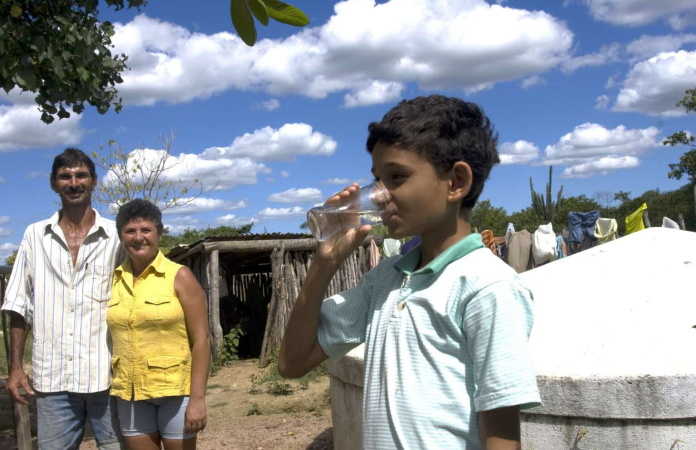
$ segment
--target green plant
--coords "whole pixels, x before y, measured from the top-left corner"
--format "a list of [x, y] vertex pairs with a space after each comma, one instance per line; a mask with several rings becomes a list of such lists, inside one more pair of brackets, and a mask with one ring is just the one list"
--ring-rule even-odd
[[247, 413], [247, 416], [258, 415], [262, 415], [262, 413], [259, 409], [259, 407], [257, 403], [253, 403], [252, 402], [251, 407]]
[[216, 408], [223, 407], [228, 405], [228, 402], [219, 402], [221, 403], [217, 403], [210, 406], [210, 408]]
[[228, 334], [224, 336], [220, 360], [221, 365], [232, 364], [238, 360], [238, 348], [240, 339], [244, 334], [240, 326], [233, 327]]
[[294, 392], [291, 385], [289, 383], [281, 381], [272, 381], [267, 387], [267, 393], [274, 396], [285, 396], [290, 395]]
[[532, 179], [530, 176], [530, 185], [532, 200], [532, 205], [534, 210], [539, 217], [543, 219], [545, 223], [552, 222], [561, 209], [564, 200], [562, 197], [563, 187], [562, 185], [557, 195], [557, 202], [552, 202], [552, 166], [549, 166], [549, 181], [546, 186], [546, 200], [543, 194], [535, 192], [533, 185]]
[[261, 377], [255, 374], [251, 374], [253, 375], [250, 375], [251, 389], [250, 387], [249, 393], [253, 395], [257, 394], [261, 392], [259, 388], [262, 383], [261, 378]]

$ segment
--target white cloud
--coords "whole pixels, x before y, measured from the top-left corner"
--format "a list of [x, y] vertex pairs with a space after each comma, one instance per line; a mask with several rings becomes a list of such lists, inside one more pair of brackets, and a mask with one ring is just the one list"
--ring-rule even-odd
[[[245, 208], [247, 205], [245, 200], [231, 201], [199, 197], [185, 205], [173, 208], [168, 208], [163, 211], [164, 215], [192, 214], [213, 211], [232, 210]], [[184, 201], [189, 200], [186, 198], [181, 199]], [[172, 222], [176, 219], [172, 219], [168, 222]]]
[[260, 102], [260, 106], [268, 111], [272, 111], [277, 109], [280, 107], [280, 103], [277, 99], [273, 98], [269, 100], [264, 102]]
[[56, 119], [52, 124], [48, 125], [40, 120], [41, 114], [36, 105], [15, 104], [17, 105], [0, 105], [0, 152], [11, 151], [33, 148], [41, 148], [76, 145], [81, 141], [84, 131], [80, 126], [81, 115], [72, 113], [69, 118], [60, 120]]
[[685, 114], [684, 110], [675, 106], [676, 102], [682, 98], [686, 89], [693, 88], [696, 84], [696, 51], [691, 52], [683, 51], [662, 53], [645, 61], [639, 62], [630, 70], [625, 79], [612, 109], [616, 111], [627, 111], [644, 113], [649, 115], [680, 116]]
[[6, 229], [7, 228], [0, 227], [0, 236], [8, 236], [12, 234], [12, 230]]
[[13, 252], [19, 248], [19, 245], [10, 243], [2, 243], [4, 244], [0, 244], [0, 265], [4, 265], [6, 260]]
[[284, 171], [284, 170], [280, 172], [281, 177], [286, 178], [290, 176], [290, 173], [288, 171]]
[[233, 214], [227, 214], [227, 215], [216, 218], [215, 222], [222, 225], [232, 226], [235, 227], [259, 222], [258, 218], [250, 217], [239, 217]]
[[537, 75], [535, 75], [525, 79], [521, 82], [521, 88], [525, 90], [527, 90], [534, 86], [543, 86], [547, 84], [547, 81], [543, 78]]
[[614, 43], [602, 46], [598, 52], [577, 57], [570, 59], [563, 64], [562, 71], [567, 74], [571, 73], [582, 67], [604, 65], [610, 62], [615, 62], [619, 60], [621, 48], [620, 44]]
[[[168, 228], [170, 234], [175, 235], [180, 234], [190, 228], [193, 229], [197, 228], [199, 221], [198, 219], [191, 216], [184, 216], [168, 219], [164, 224], [165, 228]], [[177, 211], [176, 207], [173, 212], [179, 213], [181, 211]]]
[[594, 109], [602, 110], [607, 109], [610, 100], [608, 95], [601, 95], [596, 98], [596, 103]]
[[367, 105], [379, 101], [393, 101], [404, 83], [415, 83], [423, 89], [462, 89], [470, 92], [488, 88], [499, 82], [519, 79], [548, 71], [566, 60], [573, 43], [573, 35], [565, 23], [547, 13], [489, 4], [484, 0], [453, 1], [397, 0], [377, 4], [375, 0], [348, 0], [336, 3], [334, 15], [322, 26], [303, 29], [286, 39], [262, 39], [253, 47], [247, 47], [235, 34], [224, 32], [209, 35], [190, 31], [183, 27], [140, 15], [127, 24], [116, 24], [115, 52], [128, 54], [130, 70], [123, 74], [124, 83], [118, 86], [126, 104], [152, 105], [157, 102], [179, 103], [206, 98], [229, 89], [262, 91], [274, 96], [291, 94], [320, 99], [332, 94], [346, 93], [345, 106]]
[[677, 51], [681, 49], [686, 45], [692, 43], [696, 43], [696, 34], [675, 34], [656, 36], [644, 35], [626, 45], [626, 52], [629, 54], [631, 63], [647, 59], [662, 53]]
[[313, 188], [304, 188], [298, 189], [292, 188], [283, 192], [271, 194], [268, 198], [268, 202], [287, 203], [307, 203], [322, 201], [322, 193], [320, 190]]
[[404, 83], [394, 82], [385, 82], [376, 80], [372, 80], [362, 87], [353, 90], [351, 93], [345, 94], [344, 99], [344, 106], [347, 108], [352, 108], [376, 105], [394, 101], [401, 98], [401, 93], [405, 87]]
[[616, 80], [617, 76], [616, 74], [611, 76], [607, 79], [606, 85], [605, 83], [605, 88], [608, 89], [613, 88], [616, 84]]
[[306, 214], [306, 210], [298, 206], [293, 207], [285, 208], [266, 208], [260, 211], [257, 215], [262, 219], [268, 220], [281, 219], [294, 218], [299, 216], [303, 216]]
[[506, 142], [500, 145], [499, 150], [499, 154], [502, 165], [521, 164], [527, 164], [537, 159], [539, 155], [540, 149], [533, 143], [522, 140], [519, 140], [515, 142]]
[[561, 178], [586, 178], [598, 173], [606, 176], [611, 170], [630, 168], [634, 168], [640, 165], [640, 161], [638, 158], [631, 156], [624, 156], [622, 157], [604, 157], [597, 160], [572, 166], [564, 169]]
[[696, 11], [696, 3], [692, 0], [666, 0], [662, 1], [648, 0], [584, 0], [589, 7], [591, 15], [597, 20], [623, 26], [640, 26], [649, 24], [661, 19], [666, 19], [675, 30], [689, 23], [693, 23], [693, 15]]
[[0, 224], [10, 223], [11, 217], [9, 216], [0, 216]]
[[589, 176], [595, 173], [605, 173], [613, 169], [636, 167], [639, 163], [639, 157], [651, 149], [661, 147], [661, 139], [658, 128], [652, 127], [644, 129], [627, 129], [623, 124], [613, 129], [608, 129], [600, 125], [591, 123], [586, 123], [576, 127], [572, 132], [562, 136], [556, 144], [546, 146], [543, 164], [574, 166], [567, 170], [567, 176]]
[[330, 136], [314, 131], [311, 126], [303, 123], [284, 124], [280, 129], [265, 127], [236, 138], [229, 147], [210, 147], [203, 152], [202, 158], [218, 161], [221, 158], [237, 158], [248, 157], [258, 161], [292, 161], [297, 156], [305, 155], [320, 156], [332, 156], [338, 144]]
[[332, 178], [325, 181], [323, 182], [327, 184], [338, 185], [346, 186], [353, 183], [365, 184], [369, 182], [369, 180], [362, 178], [358, 179], [342, 178]]
[[28, 173], [25, 176], [26, 179], [33, 179], [46, 177], [47, 179], [50, 175], [50, 173], [43, 171], [32, 171]]
[[351, 179], [347, 178], [332, 178], [327, 180], [324, 182], [328, 184], [341, 185], [347, 185], [351, 183]]
[[[247, 157], [240, 158], [226, 157], [211, 158], [198, 154], [181, 153], [177, 158], [170, 155], [166, 163], [169, 169], [162, 173], [162, 181], [185, 181], [190, 184], [196, 179], [203, 185], [204, 190], [214, 187], [215, 190], [227, 190], [239, 185], [257, 184], [259, 174], [268, 174], [272, 171], [262, 163], [253, 160]], [[130, 152], [137, 157], [129, 159], [128, 165], [131, 169], [135, 164], [134, 160], [137, 159], [151, 165], [162, 158], [164, 150], [144, 149], [138, 149]], [[106, 180], [110, 179], [112, 175], [107, 175]]]

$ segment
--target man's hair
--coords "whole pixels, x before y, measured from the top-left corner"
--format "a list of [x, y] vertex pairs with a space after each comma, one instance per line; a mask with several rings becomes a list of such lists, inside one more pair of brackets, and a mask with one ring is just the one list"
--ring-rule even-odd
[[385, 115], [380, 122], [373, 122], [368, 127], [369, 134], [366, 145], [368, 153], [372, 153], [376, 144], [380, 141], [390, 145], [397, 143], [426, 158], [434, 167], [438, 175], [442, 176], [458, 161], [466, 162], [471, 168], [473, 177], [471, 189], [462, 202], [462, 209], [472, 209], [478, 199], [493, 166], [501, 162], [496, 148], [498, 136], [488, 118], [478, 105], [456, 98], [439, 95], [432, 95], [402, 101]]
[[159, 233], [163, 235], [164, 229], [162, 221], [162, 214], [158, 207], [149, 201], [142, 199], [134, 199], [120, 207], [116, 217], [116, 225], [118, 234], [120, 239], [122, 230], [132, 219], [144, 219], [151, 220], [155, 225]]
[[71, 168], [83, 165], [87, 167], [93, 180], [97, 179], [95, 164], [84, 152], [76, 148], [66, 148], [65, 150], [54, 158], [51, 175], [51, 179], [55, 180], [59, 169], [63, 167]]

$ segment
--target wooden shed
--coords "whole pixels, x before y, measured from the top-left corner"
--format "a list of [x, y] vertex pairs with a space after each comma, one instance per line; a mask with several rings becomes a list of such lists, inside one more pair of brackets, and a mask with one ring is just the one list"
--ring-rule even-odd
[[[175, 247], [167, 256], [172, 260], [190, 268], [202, 286], [207, 298], [213, 357], [219, 360], [223, 343], [223, 336], [231, 327], [242, 324], [245, 331], [245, 346], [247, 353], [258, 357], [261, 368], [268, 363], [279, 346], [292, 309], [313, 258], [317, 240], [305, 234], [253, 234], [233, 237], [209, 237], [192, 244]], [[330, 296], [356, 285], [363, 274], [369, 270], [374, 249], [382, 244], [382, 236], [368, 236], [361, 246], [341, 267], [332, 280], [326, 296]]]

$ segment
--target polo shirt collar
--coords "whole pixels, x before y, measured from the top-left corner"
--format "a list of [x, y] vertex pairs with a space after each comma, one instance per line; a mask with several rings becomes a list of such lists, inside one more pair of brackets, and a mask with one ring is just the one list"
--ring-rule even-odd
[[417, 246], [399, 259], [394, 265], [396, 269], [401, 271], [407, 275], [432, 274], [440, 272], [451, 263], [484, 246], [482, 242], [481, 234], [476, 233], [472, 233], [448, 248], [427, 265], [414, 272], [421, 260], [421, 245]]

